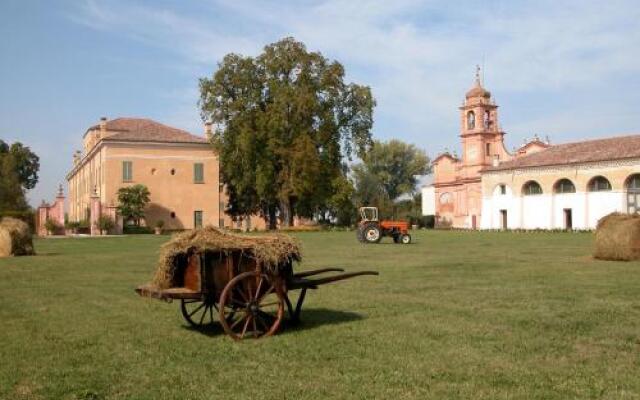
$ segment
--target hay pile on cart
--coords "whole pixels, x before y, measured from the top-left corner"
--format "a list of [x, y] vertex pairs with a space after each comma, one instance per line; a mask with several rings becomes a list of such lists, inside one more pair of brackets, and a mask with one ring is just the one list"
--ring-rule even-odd
[[[178, 234], [162, 247], [157, 270], [151, 282], [136, 289], [138, 295], [170, 301], [176, 299], [180, 300], [182, 315], [189, 324], [199, 328], [214, 322], [214, 308], [219, 321], [228, 335], [235, 339], [250, 337], [255, 338], [272, 335], [279, 329], [287, 307], [291, 321], [298, 321], [307, 289], [315, 289], [320, 285], [360, 275], [377, 275], [377, 272], [367, 271], [339, 274], [322, 278], [310, 279], [309, 277], [327, 272], [344, 272], [339, 268], [327, 268], [293, 274], [293, 263], [301, 261], [300, 247], [298, 241], [284, 234], [250, 236], [233, 234], [210, 227]], [[301, 289], [295, 309], [289, 299], [288, 291]]]

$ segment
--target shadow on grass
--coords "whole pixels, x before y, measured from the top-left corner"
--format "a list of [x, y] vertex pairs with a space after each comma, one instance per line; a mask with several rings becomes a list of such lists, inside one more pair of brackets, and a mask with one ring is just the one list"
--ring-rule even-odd
[[[290, 320], [287, 312], [277, 335], [287, 334], [288, 332], [309, 330], [326, 325], [333, 325], [351, 322], [363, 319], [364, 317], [357, 313], [353, 312], [333, 310], [324, 308], [318, 308], [314, 309], [303, 309], [299, 322], [295, 323]], [[183, 324], [182, 328], [188, 331], [212, 337], [226, 335], [220, 323], [217, 321], [199, 328]]]

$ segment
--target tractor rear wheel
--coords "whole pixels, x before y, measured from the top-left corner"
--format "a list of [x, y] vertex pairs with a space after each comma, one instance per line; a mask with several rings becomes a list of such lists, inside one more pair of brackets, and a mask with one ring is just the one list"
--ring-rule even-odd
[[381, 240], [382, 234], [380, 227], [376, 224], [369, 224], [364, 227], [363, 231], [363, 235], [366, 243], [377, 243]]
[[401, 237], [401, 243], [404, 244], [410, 244], [411, 242], [411, 236], [408, 234], [403, 234]]

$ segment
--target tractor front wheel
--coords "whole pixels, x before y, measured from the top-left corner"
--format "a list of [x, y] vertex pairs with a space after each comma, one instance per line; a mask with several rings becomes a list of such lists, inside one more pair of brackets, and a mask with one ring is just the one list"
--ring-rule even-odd
[[404, 244], [410, 244], [411, 242], [411, 236], [408, 234], [403, 234], [401, 237], [401, 243]]
[[364, 238], [367, 243], [377, 243], [381, 240], [382, 234], [380, 227], [374, 224], [370, 224], [365, 227], [363, 231], [364, 235]]

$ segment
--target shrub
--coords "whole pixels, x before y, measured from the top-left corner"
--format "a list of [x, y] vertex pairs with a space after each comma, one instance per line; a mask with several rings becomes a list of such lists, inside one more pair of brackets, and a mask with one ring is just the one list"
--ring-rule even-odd
[[164, 220], [160, 219], [161, 220], [156, 221], [155, 226], [157, 228], [162, 229], [164, 226]]
[[70, 230], [75, 233], [78, 229], [80, 226], [80, 222], [76, 221], [66, 221], [65, 224], [65, 229]]
[[98, 228], [100, 229], [100, 231], [108, 232], [115, 227], [115, 223], [111, 217], [106, 215], [101, 215], [98, 219], [96, 223]]
[[44, 226], [48, 233], [55, 234], [61, 228], [59, 224], [54, 220], [48, 217], [44, 224]]
[[149, 227], [141, 226], [130, 225], [126, 225], [123, 229], [123, 233], [128, 234], [150, 234], [154, 233]]

